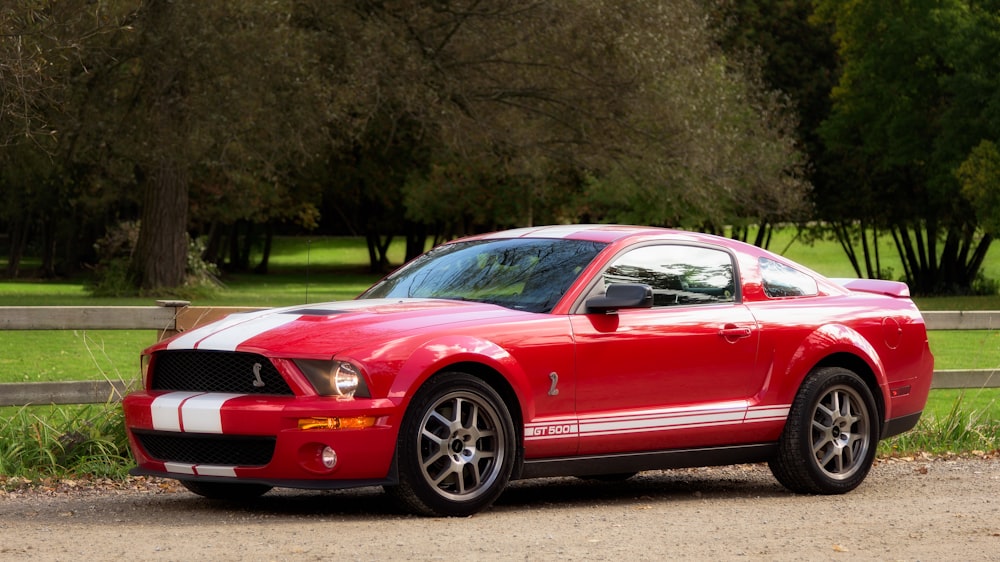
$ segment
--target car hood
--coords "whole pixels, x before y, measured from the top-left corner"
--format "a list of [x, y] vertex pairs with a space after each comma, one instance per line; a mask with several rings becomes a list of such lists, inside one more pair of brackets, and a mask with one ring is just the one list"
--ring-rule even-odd
[[151, 351], [163, 349], [191, 349], [256, 352], [274, 356], [326, 356], [362, 342], [369, 344], [398, 338], [419, 331], [429, 331], [446, 325], [495, 323], [534, 315], [489, 304], [435, 299], [371, 299], [322, 303], [234, 314], [218, 321], [181, 334], [154, 346]]

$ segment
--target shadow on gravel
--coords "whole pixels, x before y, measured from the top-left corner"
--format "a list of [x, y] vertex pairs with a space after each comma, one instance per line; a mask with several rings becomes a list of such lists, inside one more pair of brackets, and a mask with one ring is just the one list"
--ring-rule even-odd
[[[491, 511], [512, 512], [544, 508], [548, 510], [571, 509], [586, 505], [621, 505], [712, 500], [723, 503], [730, 499], [784, 497], [790, 494], [772, 479], [765, 468], [724, 468], [644, 472], [626, 480], [612, 481], [572, 478], [548, 478], [513, 482], [495, 504]], [[194, 520], [239, 515], [270, 518], [275, 517], [327, 517], [332, 519], [407, 518], [412, 516], [404, 512], [378, 488], [361, 488], [348, 490], [322, 491], [277, 489], [261, 497], [243, 502], [210, 500], [184, 492], [160, 496], [150, 502], [149, 509], [185, 511]]]
[[550, 509], [571, 508], [598, 503], [604, 505], [662, 502], [697, 501], [714, 498], [724, 501], [730, 498], [786, 497], [790, 493], [772, 479], [767, 471], [726, 469], [723, 473], [718, 469], [697, 469], [693, 470], [659, 471], [645, 472], [623, 481], [610, 481], [575, 478], [559, 478], [519, 481], [511, 485], [495, 504], [495, 509], [512, 509], [545, 507]]

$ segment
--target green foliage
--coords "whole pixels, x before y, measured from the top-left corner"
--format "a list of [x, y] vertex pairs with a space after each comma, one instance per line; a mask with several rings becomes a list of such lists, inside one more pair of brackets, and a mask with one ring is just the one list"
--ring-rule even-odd
[[0, 474], [33, 479], [79, 475], [91, 475], [97, 477], [124, 478], [132, 462], [124, 429], [124, 415], [119, 403], [109, 403], [100, 406], [55, 408], [50, 410], [43, 416], [34, 412], [32, 407], [21, 408], [13, 415], [0, 418]]
[[980, 144], [973, 148], [967, 159], [956, 169], [956, 175], [961, 184], [962, 194], [971, 202], [980, 223], [985, 231], [994, 235], [1000, 235], [1000, 151], [994, 142], [984, 139]]
[[[102, 293], [119, 294], [128, 283], [152, 287], [183, 282], [185, 230], [205, 240], [211, 262], [245, 268], [237, 242], [281, 226], [365, 235], [376, 241], [404, 233], [419, 248], [421, 235], [443, 237], [485, 228], [579, 220], [616, 221], [619, 208], [585, 200], [581, 179], [585, 174], [634, 193], [628, 204], [654, 199], [657, 208], [639, 219], [667, 224], [786, 219], [805, 208], [804, 162], [790, 134], [794, 125], [781, 98], [761, 86], [750, 63], [718, 52], [701, 2], [641, 0], [632, 3], [516, 0], [499, 4], [446, 1], [330, 2], [325, 0], [211, 1], [69, 0], [51, 5], [17, 0], [1, 16], [0, 66], [6, 113], [0, 111], [0, 138], [17, 142], [0, 148], [0, 164], [37, 163], [39, 167], [0, 179], [12, 203], [0, 226], [14, 230], [16, 213], [25, 208], [23, 237], [10, 238], [17, 251], [44, 240], [46, 273], [96, 262], [91, 245], [111, 222], [141, 219], [147, 230], [135, 250], [131, 272], [106, 262]], [[20, 41], [24, 41], [22, 75], [9, 74]], [[32, 115], [2, 120], [25, 106]], [[378, 244], [371, 258], [383, 265]], [[28, 91], [18, 84], [45, 85]]]
[[[828, 150], [829, 164], [836, 169], [836, 183], [822, 186], [818, 199], [822, 218], [838, 226], [837, 234], [847, 250], [854, 240], [866, 240], [876, 232], [892, 232], [903, 268], [902, 272], [915, 294], [969, 292], [993, 237], [983, 234], [973, 205], [961, 188], [955, 172], [982, 141], [1000, 138], [1000, 58], [1000, 44], [995, 7], [959, 0], [925, 0], [850, 2], [824, 0], [817, 3], [816, 19], [834, 27], [842, 64], [840, 81], [833, 91], [833, 108], [819, 132]], [[851, 228], [860, 228], [861, 236], [851, 237]]]
[[136, 281], [130, 269], [130, 262], [139, 234], [139, 223], [135, 221], [125, 221], [108, 230], [104, 237], [95, 243], [95, 249], [98, 259], [88, 290], [94, 296], [105, 296], [114, 297], [131, 296], [137, 294]]
[[552, 167], [550, 162], [538, 162], [534, 172], [526, 168], [519, 174], [505, 171], [494, 162], [474, 162], [467, 159], [456, 158], [447, 162], [443, 161], [432, 163], [426, 173], [412, 174], [403, 188], [403, 201], [408, 219], [424, 224], [441, 225], [444, 232], [459, 234], [470, 234], [475, 227], [486, 227], [491, 230], [522, 225], [558, 222], [576, 211], [572, 195], [579, 195], [574, 188], [573, 180]]
[[812, 18], [814, 0], [715, 0], [708, 3], [714, 27], [719, 30], [719, 42], [727, 53], [751, 66], [759, 65], [762, 79], [769, 88], [788, 96], [798, 122], [798, 138], [814, 161], [822, 156], [815, 138], [816, 127], [828, 115], [830, 107], [829, 94], [836, 82], [837, 76], [836, 50], [830, 25]]
[[929, 413], [924, 415], [913, 430], [882, 442], [879, 447], [881, 454], [898, 455], [910, 454], [921, 451], [934, 454], [977, 453], [994, 452], [1000, 450], [1000, 417], [990, 414], [990, 410], [971, 410], [964, 406], [964, 394], [960, 394], [951, 404], [951, 407], [942, 414]]
[[[96, 297], [124, 297], [141, 295], [131, 263], [140, 232], [140, 224], [136, 221], [125, 221], [108, 230], [105, 236], [95, 244], [95, 251], [99, 260], [87, 287], [90, 294]], [[196, 297], [205, 298], [220, 286], [218, 267], [204, 260], [205, 245], [203, 240], [188, 238], [187, 260], [184, 286], [174, 288], [169, 292], [172, 296], [190, 299]]]

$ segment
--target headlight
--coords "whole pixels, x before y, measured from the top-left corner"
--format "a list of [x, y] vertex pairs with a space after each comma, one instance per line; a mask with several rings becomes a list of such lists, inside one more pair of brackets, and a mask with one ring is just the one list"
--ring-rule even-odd
[[326, 396], [337, 396], [346, 398], [357, 397], [371, 397], [361, 373], [361, 369], [349, 362], [334, 360], [309, 360], [299, 359], [294, 362], [310, 382], [318, 394]]

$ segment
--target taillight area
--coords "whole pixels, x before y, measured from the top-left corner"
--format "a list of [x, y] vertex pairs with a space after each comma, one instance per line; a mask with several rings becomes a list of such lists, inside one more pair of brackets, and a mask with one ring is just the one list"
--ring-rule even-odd
[[892, 398], [896, 398], [906, 396], [910, 394], [911, 390], [911, 385], [906, 385], [896, 388], [891, 388], [889, 392]]

